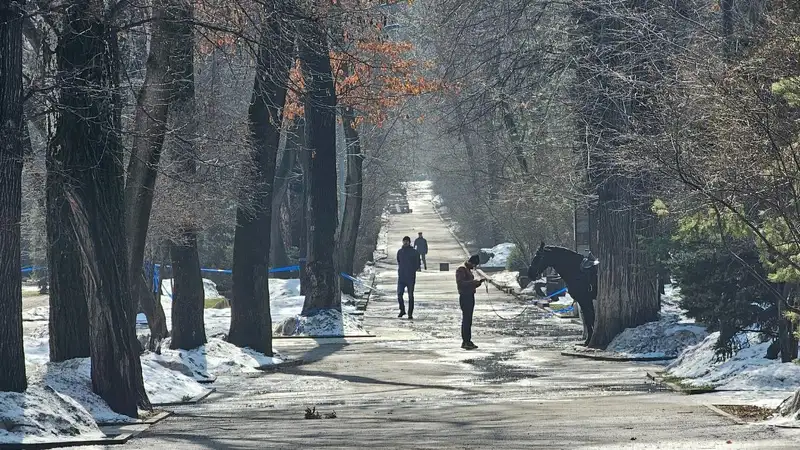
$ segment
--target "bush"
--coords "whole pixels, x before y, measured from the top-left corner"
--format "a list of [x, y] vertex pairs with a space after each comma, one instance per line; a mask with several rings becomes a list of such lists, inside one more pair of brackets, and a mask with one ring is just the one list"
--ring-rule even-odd
[[524, 252], [518, 244], [512, 250], [509, 255], [506, 266], [507, 270], [520, 272], [521, 275], [526, 275], [529, 266], [530, 260], [527, 255], [524, 254]]
[[[688, 233], [686, 229], [678, 232], [673, 243], [669, 268], [683, 295], [679, 305], [687, 311], [688, 316], [707, 325], [710, 331], [720, 331], [720, 337], [716, 345], [717, 355], [723, 358], [729, 357], [738, 349], [735, 337], [737, 333], [755, 327], [766, 335], [774, 338], [777, 334], [777, 310], [772, 292], [762, 281], [767, 279], [767, 274], [761, 263], [755, 243], [751, 239], [741, 238], [727, 238], [723, 241], [718, 234], [714, 235], [707, 230]], [[741, 260], [734, 258], [733, 251]]]

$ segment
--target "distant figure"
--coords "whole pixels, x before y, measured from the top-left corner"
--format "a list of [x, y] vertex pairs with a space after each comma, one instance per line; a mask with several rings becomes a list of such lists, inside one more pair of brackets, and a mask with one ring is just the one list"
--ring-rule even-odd
[[414, 242], [414, 246], [418, 253], [420, 254], [421, 260], [425, 270], [427, 270], [426, 255], [428, 251], [428, 246], [427, 242], [425, 238], [423, 238], [423, 233], [419, 231], [418, 237]]
[[484, 280], [476, 280], [472, 272], [475, 267], [480, 264], [480, 258], [477, 253], [469, 258], [465, 263], [456, 270], [456, 279], [459, 296], [459, 301], [462, 312], [462, 325], [461, 329], [462, 339], [462, 348], [466, 350], [474, 350], [478, 348], [471, 340], [471, 330], [475, 301], [475, 294], [477, 287], [481, 286]]
[[403, 317], [406, 312], [403, 296], [406, 289], [408, 290], [409, 303], [408, 316], [408, 320], [413, 320], [414, 300], [414, 290], [416, 274], [420, 266], [420, 255], [411, 245], [410, 237], [406, 236], [403, 239], [403, 246], [397, 251], [398, 273], [398, 281], [397, 288], [398, 300], [400, 311], [398, 317]]

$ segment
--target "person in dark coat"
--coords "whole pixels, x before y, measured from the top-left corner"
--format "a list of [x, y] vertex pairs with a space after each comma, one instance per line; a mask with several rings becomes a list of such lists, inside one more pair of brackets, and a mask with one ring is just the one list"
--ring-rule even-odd
[[414, 242], [414, 246], [418, 253], [420, 254], [421, 260], [425, 270], [427, 270], [426, 255], [428, 252], [428, 246], [427, 242], [425, 238], [423, 238], [423, 233], [419, 231], [418, 237]]
[[406, 236], [403, 239], [403, 246], [397, 251], [398, 275], [397, 293], [400, 312], [398, 317], [403, 317], [406, 312], [403, 296], [405, 291], [408, 291], [409, 308], [408, 309], [408, 319], [413, 321], [414, 299], [414, 289], [416, 277], [416, 273], [420, 266], [420, 255], [411, 245], [410, 237]]
[[462, 339], [462, 348], [466, 350], [474, 350], [478, 348], [471, 340], [471, 333], [472, 321], [475, 303], [475, 297], [476, 289], [485, 281], [481, 279], [475, 280], [472, 270], [480, 264], [480, 256], [477, 254], [472, 256], [461, 266], [456, 271], [456, 279], [459, 296], [460, 309], [462, 310], [462, 325], [461, 329]]

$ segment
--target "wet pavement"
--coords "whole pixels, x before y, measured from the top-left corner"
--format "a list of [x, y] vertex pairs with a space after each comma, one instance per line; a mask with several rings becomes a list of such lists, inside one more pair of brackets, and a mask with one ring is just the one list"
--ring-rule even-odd
[[[660, 368], [654, 364], [616, 363], [564, 357], [558, 352], [580, 339], [581, 325], [551, 316], [538, 308], [526, 308], [517, 300], [491, 287], [477, 291], [473, 341], [481, 347], [471, 352], [460, 349], [460, 316], [454, 278], [454, 268], [465, 259], [464, 251], [432, 208], [429, 191], [409, 189], [413, 214], [391, 215], [388, 231], [388, 258], [377, 263], [376, 283], [382, 293], [371, 297], [363, 326], [378, 337], [353, 339], [304, 339], [275, 341], [277, 350], [294, 357], [302, 357], [310, 363], [257, 377], [221, 377], [214, 385], [218, 391], [202, 404], [175, 408], [175, 414], [127, 444], [124, 448], [214, 449], [299, 448], [683, 448], [800, 448], [798, 432], [761, 426], [738, 426], [704, 408], [702, 397], [678, 395], [649, 380], [644, 372]], [[397, 318], [395, 253], [404, 235], [414, 237], [421, 230], [429, 241], [428, 270], [418, 274], [414, 321]], [[305, 407], [314, 407], [323, 414], [335, 411], [337, 419], [305, 420]], [[450, 271], [438, 272], [439, 262], [450, 262]]]

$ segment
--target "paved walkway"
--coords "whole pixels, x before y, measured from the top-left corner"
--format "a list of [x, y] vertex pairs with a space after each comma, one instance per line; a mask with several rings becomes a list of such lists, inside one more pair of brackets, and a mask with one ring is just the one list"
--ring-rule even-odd
[[[518, 315], [523, 309], [512, 298], [492, 288], [478, 291], [474, 340], [480, 351], [468, 352], [460, 349], [459, 327], [460, 317], [452, 267], [464, 260], [463, 251], [427, 201], [428, 192], [410, 192], [413, 214], [392, 216], [389, 228], [389, 257], [379, 263], [378, 288], [386, 293], [371, 299], [364, 326], [379, 337], [344, 340], [277, 340], [276, 349], [294, 355], [303, 355], [314, 362], [278, 373], [248, 378], [220, 378], [215, 385], [218, 391], [201, 405], [177, 408], [174, 416], [162, 422], [125, 446], [134, 449], [279, 448], [682, 448], [799, 448], [800, 442], [794, 430], [771, 429], [761, 426], [736, 426], [705, 408], [701, 396], [683, 396], [661, 390], [646, 379], [645, 370], [657, 366], [629, 363], [611, 363], [561, 357], [558, 351], [565, 343], [579, 340], [580, 326], [545, 315], [541, 310], [529, 309], [511, 321], [499, 318]], [[430, 243], [429, 270], [419, 274], [414, 322], [396, 318], [394, 253], [404, 235], [414, 236], [421, 230]], [[310, 405], [324, 413], [336, 411], [336, 420], [304, 420], [303, 411]], [[438, 262], [451, 262], [451, 272], [438, 272]]]

